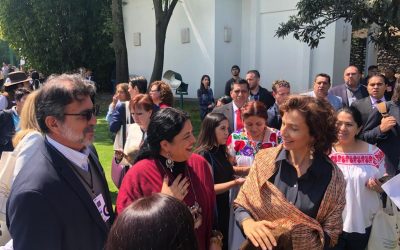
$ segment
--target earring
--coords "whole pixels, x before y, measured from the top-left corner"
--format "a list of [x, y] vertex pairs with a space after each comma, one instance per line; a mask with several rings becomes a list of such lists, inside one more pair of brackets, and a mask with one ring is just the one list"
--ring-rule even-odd
[[171, 156], [169, 152], [167, 155], [167, 158], [165, 162], [166, 167], [170, 170], [171, 174], [173, 172], [174, 162], [171, 158]]
[[310, 160], [313, 160], [314, 156], [315, 149], [314, 146], [311, 146], [310, 151]]

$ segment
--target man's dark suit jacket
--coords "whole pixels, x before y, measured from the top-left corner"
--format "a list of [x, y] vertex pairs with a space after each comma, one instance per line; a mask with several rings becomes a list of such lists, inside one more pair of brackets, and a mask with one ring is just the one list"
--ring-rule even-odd
[[369, 115], [371, 115], [372, 111], [373, 111], [373, 107], [371, 101], [371, 99], [368, 95], [368, 97], [358, 100], [355, 101], [350, 105], [356, 108], [356, 109], [361, 112], [363, 125], [365, 125], [368, 119]]
[[267, 110], [268, 109], [274, 105], [275, 101], [275, 99], [271, 93], [266, 89], [260, 86], [259, 89], [259, 101], [263, 102], [266, 106]]
[[372, 113], [369, 117], [364, 128], [361, 133], [360, 138], [368, 143], [375, 144], [384, 152], [385, 156], [385, 161], [388, 174], [396, 174], [398, 171], [400, 152], [400, 105], [391, 101], [386, 103], [388, 112], [390, 116], [395, 116], [397, 123], [392, 129], [385, 133], [381, 133], [379, 126], [381, 123], [382, 116], [377, 109], [374, 109]]
[[[54, 250], [61, 249], [65, 250], [90, 249], [103, 250], [109, 229], [108, 225], [104, 222], [91, 197], [69, 165], [68, 160], [63, 156], [51, 145], [46, 141], [41, 146], [38, 154], [31, 160], [31, 164], [23, 167], [14, 182], [7, 205], [7, 223], [11, 235], [14, 241], [14, 249], [19, 250], [25, 249], [40, 250]], [[89, 155], [97, 165], [92, 171], [99, 171], [106, 194], [104, 200], [108, 208], [111, 224], [114, 219], [111, 200], [103, 170], [93, 150]]]
[[[345, 83], [343, 84], [332, 87], [328, 92], [332, 94], [341, 97], [342, 99], [343, 104], [348, 107], [349, 106], [350, 106], [348, 101], [347, 90], [346, 84]], [[369, 95], [365, 87], [363, 86], [361, 86], [361, 93], [363, 98], [368, 97]], [[362, 99], [361, 97], [360, 99]]]
[[234, 121], [233, 106], [233, 102], [230, 102], [230, 103], [223, 105], [219, 107], [213, 108], [215, 109], [211, 112], [214, 113], [219, 113], [224, 114], [227, 118], [229, 122], [229, 133], [232, 133], [234, 129]]
[[9, 109], [10, 110], [4, 110], [0, 111], [0, 156], [3, 151], [13, 151], [12, 138], [15, 133], [15, 128], [12, 116], [13, 111]]
[[277, 104], [275, 103], [274, 105], [267, 110], [268, 120], [267, 118], [267, 123], [268, 127], [274, 128], [280, 130], [282, 124], [282, 120], [279, 112], [279, 108]]

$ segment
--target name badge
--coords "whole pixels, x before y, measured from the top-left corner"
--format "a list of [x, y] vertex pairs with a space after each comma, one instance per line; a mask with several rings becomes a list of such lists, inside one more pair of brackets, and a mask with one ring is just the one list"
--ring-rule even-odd
[[110, 218], [110, 214], [106, 205], [102, 194], [99, 194], [98, 196], [93, 199], [93, 201], [102, 217], [105, 223]]

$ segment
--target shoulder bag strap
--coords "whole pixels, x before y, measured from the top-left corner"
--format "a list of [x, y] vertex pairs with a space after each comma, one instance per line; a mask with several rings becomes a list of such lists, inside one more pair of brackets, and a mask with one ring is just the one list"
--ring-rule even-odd
[[122, 126], [123, 140], [123, 144], [122, 145], [124, 150], [125, 146], [127, 137], [126, 128], [126, 127], [130, 120], [129, 119], [130, 116], [129, 101], [125, 101], [125, 121], [123, 125]]

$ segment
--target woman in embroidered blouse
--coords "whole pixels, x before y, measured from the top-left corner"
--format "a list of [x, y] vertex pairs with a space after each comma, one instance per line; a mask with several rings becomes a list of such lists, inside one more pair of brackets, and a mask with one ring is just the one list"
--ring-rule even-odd
[[211, 81], [209, 76], [207, 75], [203, 75], [201, 79], [200, 87], [201, 88], [197, 90], [197, 96], [199, 101], [200, 111], [200, 117], [202, 121], [206, 115], [213, 109], [214, 105], [214, 101], [213, 92], [210, 86], [211, 85]]
[[228, 138], [227, 143], [228, 151], [230, 155], [235, 157], [237, 166], [236, 164], [235, 171], [243, 173], [241, 174], [246, 176], [253, 162], [255, 154], [261, 149], [278, 146], [282, 141], [279, 130], [274, 129], [267, 126], [267, 110], [264, 104], [259, 101], [250, 101], [241, 108], [241, 116], [244, 124], [244, 128], [232, 133]]
[[213, 213], [215, 205], [215, 195], [211, 172], [207, 162], [203, 157], [192, 153], [192, 149], [195, 143], [195, 139], [192, 132], [193, 128], [188, 115], [182, 111], [172, 108], [165, 108], [156, 112], [151, 119], [147, 131], [147, 137], [141, 149], [134, 165], [129, 169], [122, 182], [118, 195], [116, 203], [116, 209], [119, 214], [130, 204], [139, 198], [159, 192], [171, 195], [183, 201], [191, 210], [195, 223], [195, 231], [200, 250], [208, 250], [210, 246], [216, 247], [222, 239], [217, 236], [212, 238]]
[[[267, 125], [267, 108], [261, 101], [250, 101], [241, 108], [241, 116], [244, 124], [244, 128], [232, 133], [229, 137], [227, 141], [228, 152], [231, 156], [235, 157], [236, 165], [234, 168], [237, 174], [243, 176], [247, 175], [253, 162], [255, 155], [260, 149], [278, 146], [282, 140], [279, 131], [273, 128], [269, 128]], [[230, 249], [238, 249], [244, 240], [243, 234], [235, 222], [233, 211], [231, 211], [230, 228], [229, 239], [230, 237]], [[235, 199], [239, 191], [239, 187], [236, 187], [231, 190], [231, 203]]]
[[327, 247], [333, 247], [336, 243], [343, 226], [341, 217], [345, 203], [345, 183], [343, 175], [336, 165], [331, 162], [327, 154], [337, 140], [336, 129], [336, 117], [333, 109], [327, 101], [305, 96], [291, 96], [280, 108], [282, 119], [281, 135], [284, 143], [276, 147], [260, 150], [257, 154], [249, 174], [234, 203], [236, 220], [241, 226], [245, 235], [254, 246], [264, 249], [322, 250]]
[[378, 178], [383, 176], [385, 172], [384, 161], [384, 154], [380, 149], [357, 138], [362, 126], [362, 120], [360, 112], [355, 107], [347, 107], [338, 111], [337, 117], [338, 139], [338, 143], [333, 146], [330, 157], [338, 166], [343, 173], [346, 181], [346, 205], [343, 214], [343, 231], [339, 238], [338, 245], [333, 249], [338, 250], [346, 249], [359, 250], [364, 250], [367, 245], [370, 233], [373, 218], [375, 214], [381, 206], [379, 194], [382, 190]]
[[223, 235], [223, 249], [228, 249], [229, 215], [230, 209], [229, 194], [229, 190], [234, 187], [242, 185], [245, 179], [243, 178], [235, 178], [233, 168], [226, 151], [226, 143], [229, 133], [228, 131], [229, 127], [228, 119], [223, 114], [217, 113], [211, 113], [206, 115], [202, 123], [198, 139], [198, 148], [195, 150], [206, 159], [211, 166], [213, 171], [214, 189], [217, 195], [216, 197], [217, 207], [217, 220], [218, 228]]

